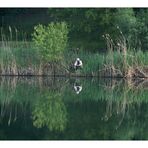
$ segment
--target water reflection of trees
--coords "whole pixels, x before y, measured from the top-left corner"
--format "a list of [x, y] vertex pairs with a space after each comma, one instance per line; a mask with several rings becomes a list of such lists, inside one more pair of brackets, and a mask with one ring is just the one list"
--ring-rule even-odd
[[[144, 123], [148, 123], [146, 116], [148, 110], [145, 110], [142, 108], [143, 104], [147, 105], [148, 98], [147, 97], [148, 90], [147, 92], [146, 82], [135, 82], [135, 80], [129, 81], [110, 79], [104, 81], [100, 80], [92, 81], [93, 80], [87, 81], [82, 81], [83, 89], [82, 93], [78, 95], [75, 94], [70, 87], [66, 89], [64, 99], [68, 104], [72, 104], [77, 108], [71, 107], [74, 111], [68, 111], [72, 109], [67, 109], [69, 114], [70, 113], [78, 112], [78, 114], [73, 116], [69, 119], [69, 123], [70, 122], [74, 121], [70, 124], [75, 126], [73, 127], [68, 127], [68, 129], [74, 129], [77, 124], [73, 123], [76, 122], [80, 124], [75, 128], [79, 129], [77, 131], [81, 136], [82, 139], [90, 139], [94, 139], [98, 137], [98, 139], [135, 139], [140, 137], [136, 134], [140, 134], [144, 140], [147, 136], [145, 129], [147, 132], [147, 128]], [[91, 113], [94, 108], [94, 101], [98, 106], [98, 110], [95, 111], [94, 115], [88, 117], [86, 114], [87, 112]], [[85, 107], [84, 111], [80, 110], [78, 111], [79, 107], [77, 106], [80, 105], [82, 110], [82, 105], [85, 106], [89, 104], [91, 109], [88, 112]], [[83, 137], [84, 136], [79, 126], [85, 128], [84, 133], [88, 133], [88, 137]], [[96, 134], [89, 135], [91, 129]], [[77, 119], [72, 119], [72, 117], [77, 117]], [[69, 135], [70, 139], [75, 139]], [[95, 123], [89, 123], [93, 120]], [[144, 122], [140, 119], [143, 117]], [[101, 134], [104, 135], [104, 137], [101, 137]], [[80, 113], [85, 112], [84, 115]], [[94, 128], [91, 126], [95, 124]], [[144, 134], [142, 136], [141, 130]], [[95, 118], [99, 119], [101, 120], [96, 120]], [[89, 122], [86, 126], [87, 121]], [[77, 137], [74, 138], [78, 139]], [[70, 100], [69, 98], [70, 95]]]
[[[4, 76], [3, 79], [1, 76], [0, 78], [0, 105], [1, 103], [0, 110], [0, 120], [2, 123], [2, 119], [6, 116], [4, 115], [9, 114], [7, 115], [8, 117], [8, 125], [10, 125], [11, 121], [13, 117], [12, 117], [13, 115], [12, 114], [13, 111], [12, 106], [16, 109], [16, 105], [13, 104], [13, 106], [11, 100], [14, 94], [15, 93], [17, 80], [15, 79], [10, 80], [9, 77], [7, 80]], [[16, 119], [16, 113], [14, 116], [15, 116], [13, 120], [14, 122]]]
[[[56, 94], [60, 94], [57, 92], [60, 92], [59, 88], [62, 89], [61, 85], [62, 85], [61, 81], [64, 83], [64, 81], [55, 79], [49, 78], [51, 79], [44, 78], [46, 79], [41, 78], [29, 77], [0, 77], [0, 120], [2, 124], [5, 121], [3, 120], [7, 121], [8, 126], [9, 125], [17, 120], [18, 116], [25, 117], [23, 118], [27, 117], [25, 115], [28, 111], [32, 111], [33, 109], [34, 104], [40, 103], [41, 99], [45, 100], [43, 104], [42, 102], [40, 105], [41, 110], [45, 110], [41, 108], [44, 107], [44, 103], [46, 106], [47, 112], [49, 111], [47, 107], [51, 105], [50, 103], [51, 103], [56, 107], [52, 109], [53, 117], [55, 116], [54, 111], [60, 111], [60, 109], [63, 108], [62, 100], [60, 99], [60, 95], [55, 96]], [[52, 94], [47, 91], [47, 89], [51, 92], [50, 90], [55, 91], [55, 94], [55, 95], [50, 96]], [[49, 98], [53, 96], [53, 98], [54, 99]], [[48, 114], [46, 114], [46, 115], [48, 119]], [[44, 95], [45, 99], [43, 99]], [[52, 120], [51, 116], [50, 117]], [[60, 107], [61, 104], [61, 108]]]
[[34, 109], [32, 115], [33, 113], [33, 125], [38, 128], [44, 127], [47, 126], [50, 131], [56, 130], [57, 131], [63, 131], [65, 129], [67, 120], [67, 113], [65, 105], [61, 97], [61, 94], [53, 91], [54, 92], [51, 91], [44, 93], [42, 97], [38, 99], [37, 103], [35, 104]]
[[[147, 89], [146, 87], [144, 88], [140, 86], [143, 86], [141, 83], [141, 80], [139, 84], [135, 85], [135, 80], [134, 80], [131, 82], [122, 80], [117, 86], [117, 84], [110, 88], [111, 87], [107, 87], [103, 90], [107, 93], [103, 93], [106, 94], [104, 97], [107, 102], [106, 111], [106, 116], [108, 119], [111, 115], [113, 111], [116, 112], [117, 115], [121, 115], [122, 117], [121, 121], [120, 122], [123, 120], [125, 113], [125, 112], [128, 113], [129, 109], [133, 107], [135, 103], [136, 105], [137, 103], [137, 108], [143, 102], [147, 103], [148, 99], [147, 98]], [[114, 104], [114, 107], [111, 106]]]
[[[101, 80], [97, 79], [80, 79], [79, 82], [83, 87], [83, 91], [77, 95], [73, 90], [73, 86], [75, 82], [75, 79], [71, 80], [42, 78], [32, 78], [28, 79], [24, 78], [19, 79], [0, 79], [0, 107], [1, 115], [0, 113], [1, 124], [7, 120], [7, 124], [11, 125], [11, 123], [18, 122], [17, 119], [27, 112], [30, 112], [29, 116], [27, 116], [26, 120], [30, 120], [33, 124], [34, 128], [45, 129], [41, 127], [46, 127], [50, 130], [46, 130], [46, 137], [50, 139], [54, 138], [57, 139], [122, 139], [137, 139], [135, 138], [147, 139], [148, 137], [147, 133], [148, 129], [146, 125], [148, 124], [147, 115], [147, 108], [148, 104], [147, 103], [148, 99], [147, 82], [142, 80], [138, 81], [139, 80], [126, 81], [122, 80], [110, 79]], [[56, 130], [57, 137], [53, 134]]]

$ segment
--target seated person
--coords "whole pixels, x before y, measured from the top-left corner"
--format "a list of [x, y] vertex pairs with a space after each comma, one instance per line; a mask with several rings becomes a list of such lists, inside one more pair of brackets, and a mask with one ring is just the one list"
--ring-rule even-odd
[[83, 65], [82, 61], [78, 58], [77, 58], [74, 64], [74, 67], [77, 71], [78, 68], [82, 68], [83, 66]]

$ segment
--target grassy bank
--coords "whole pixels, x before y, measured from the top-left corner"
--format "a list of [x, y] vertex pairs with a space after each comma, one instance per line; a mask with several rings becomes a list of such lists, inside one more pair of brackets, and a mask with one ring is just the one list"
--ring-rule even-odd
[[[55, 75], [74, 75], [87, 76], [120, 77], [147, 77], [148, 75], [148, 52], [136, 51], [127, 51], [126, 60], [122, 52], [116, 51], [111, 52], [113, 53], [92, 53], [81, 50], [79, 51], [81, 52], [77, 53], [73, 51], [66, 51], [64, 57], [63, 61], [58, 65], [56, 65], [56, 71]], [[1, 42], [0, 49], [0, 75], [53, 75], [53, 68], [52, 64], [43, 63], [38, 52], [33, 46], [32, 42], [27, 42], [23, 41], [25, 42]], [[77, 71], [71, 70], [72, 65], [73, 67], [74, 62], [77, 57], [79, 57], [83, 62], [83, 69]]]
[[95, 76], [106, 77], [124, 77], [128, 78], [135, 77], [147, 77], [148, 75], [148, 52], [144, 52], [140, 50], [138, 51], [133, 51], [129, 50], [131, 51], [127, 51], [126, 56], [125, 58], [124, 53], [117, 51], [110, 52], [104, 53], [91, 53], [85, 52], [83, 51], [78, 54], [71, 53], [66, 57], [71, 57], [67, 59], [67, 63], [73, 63], [72, 59], [76, 59], [76, 57], [81, 57], [79, 58], [83, 60], [84, 65], [83, 69], [78, 73], [81, 75]]
[[[104, 36], [107, 44], [107, 48], [106, 52], [102, 53], [97, 52], [92, 49], [92, 52], [85, 50], [81, 47], [77, 52], [76, 48], [77, 44], [75, 43], [68, 43], [67, 48], [63, 53], [63, 55], [59, 62], [54, 63], [53, 61], [43, 61], [41, 53], [41, 46], [39, 50], [34, 46], [36, 45], [32, 42], [27, 42], [24, 36], [21, 42], [17, 40], [18, 33], [17, 29], [15, 34], [12, 33], [11, 27], [9, 27], [9, 37], [6, 37], [2, 30], [1, 31], [0, 53], [0, 75], [40, 75], [40, 76], [44, 75], [48, 75], [52, 76], [54, 75], [71, 76], [87, 76], [110, 77], [119, 77], [130, 78], [141, 77], [143, 78], [148, 77], [148, 52], [144, 52], [140, 50], [131, 49], [126, 45], [126, 41], [123, 36], [118, 42], [114, 42], [109, 35]], [[73, 67], [76, 58], [80, 58], [83, 63], [83, 69], [75, 71]], [[57, 58], [55, 54], [49, 52], [48, 54], [45, 53], [46, 56], [52, 54]], [[51, 42], [50, 44], [45, 45], [50, 47]]]

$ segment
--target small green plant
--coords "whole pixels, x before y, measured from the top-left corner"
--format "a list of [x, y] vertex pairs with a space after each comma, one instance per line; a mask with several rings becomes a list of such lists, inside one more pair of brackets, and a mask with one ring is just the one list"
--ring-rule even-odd
[[62, 59], [64, 50], [65, 50], [67, 43], [67, 38], [68, 30], [67, 26], [65, 22], [60, 22], [62, 23], [51, 23], [46, 26], [40, 25], [34, 27], [33, 40], [34, 43], [38, 50], [41, 55], [42, 60], [46, 62], [56, 62]]

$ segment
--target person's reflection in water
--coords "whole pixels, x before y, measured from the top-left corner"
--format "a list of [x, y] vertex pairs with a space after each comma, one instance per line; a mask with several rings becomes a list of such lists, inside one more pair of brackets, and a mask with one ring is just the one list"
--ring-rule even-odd
[[78, 84], [79, 83], [74, 83], [74, 89], [76, 94], [79, 94], [82, 90], [82, 85]]

